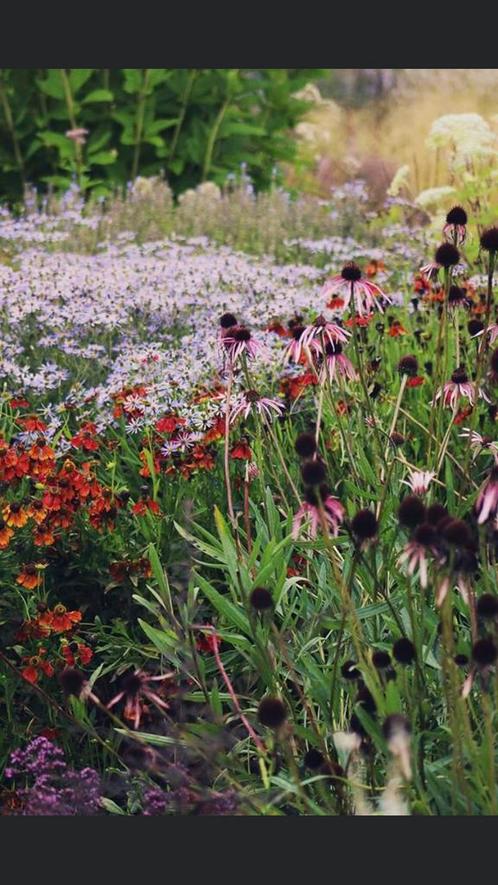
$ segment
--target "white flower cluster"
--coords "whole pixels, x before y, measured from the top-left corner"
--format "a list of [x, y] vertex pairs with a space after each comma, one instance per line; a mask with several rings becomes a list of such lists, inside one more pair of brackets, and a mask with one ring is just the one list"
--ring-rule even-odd
[[444, 115], [433, 122], [426, 144], [431, 148], [450, 148], [453, 153], [453, 164], [456, 168], [465, 166], [468, 161], [494, 158], [498, 153], [497, 148], [498, 144], [497, 137], [486, 120], [478, 114], [471, 113], [467, 114], [452, 114]]
[[423, 191], [416, 197], [415, 202], [418, 205], [424, 208], [438, 208], [447, 202], [449, 198], [454, 196], [456, 192], [455, 188], [450, 186], [439, 186], [441, 187], [430, 188]]

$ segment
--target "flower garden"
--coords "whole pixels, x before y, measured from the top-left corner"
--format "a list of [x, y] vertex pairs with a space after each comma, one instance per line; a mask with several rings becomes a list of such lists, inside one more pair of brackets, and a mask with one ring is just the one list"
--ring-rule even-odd
[[498, 230], [478, 191], [438, 195], [450, 202], [430, 225], [413, 216], [414, 202], [396, 192], [372, 212], [359, 180], [335, 189], [329, 200], [289, 196], [282, 187], [256, 195], [246, 176], [223, 192], [209, 181], [185, 193], [176, 206], [163, 180], [137, 178], [125, 195], [106, 202], [85, 200], [75, 184], [56, 200], [27, 193], [21, 212], [0, 211], [0, 702], [2, 706], [0, 805], [2, 815], [485, 815], [497, 812], [498, 444], [498, 321], [494, 298]]

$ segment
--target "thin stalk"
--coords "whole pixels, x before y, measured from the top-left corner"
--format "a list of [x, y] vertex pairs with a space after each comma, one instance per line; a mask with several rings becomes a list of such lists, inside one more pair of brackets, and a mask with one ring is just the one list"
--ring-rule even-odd
[[[71, 129], [76, 129], [77, 125], [73, 97], [69, 78], [65, 69], [60, 69], [60, 74], [62, 81], [67, 111], [71, 127]], [[82, 180], [82, 155], [81, 146], [76, 140], [74, 144], [76, 168], [78, 184], [81, 188]]]
[[0, 77], [0, 99], [2, 106], [7, 128], [11, 137], [14, 154], [20, 177], [23, 190], [25, 185], [25, 176], [24, 163], [20, 146], [13, 118], [12, 111], [5, 86], [2, 75]]
[[142, 137], [143, 131], [145, 112], [148, 83], [150, 75], [150, 69], [145, 69], [143, 72], [142, 86], [138, 95], [137, 100], [135, 127], [135, 140], [134, 153], [131, 174], [132, 182], [137, 177], [139, 164]]
[[230, 100], [226, 98], [221, 107], [216, 117], [208, 136], [203, 166], [202, 181], [206, 180], [211, 167], [212, 158], [217, 137], [226, 112], [230, 104]]
[[184, 122], [190, 97], [197, 74], [199, 73], [197, 69], [193, 69], [189, 73], [185, 90], [182, 96], [178, 121], [173, 134], [168, 161], [170, 165], [174, 158], [179, 136]]

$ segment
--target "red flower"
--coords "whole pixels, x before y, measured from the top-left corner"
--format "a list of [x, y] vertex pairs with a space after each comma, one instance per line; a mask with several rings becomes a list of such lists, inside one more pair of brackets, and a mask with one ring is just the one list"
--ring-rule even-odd
[[175, 431], [177, 427], [185, 425], [186, 419], [174, 416], [166, 416], [157, 421], [155, 425], [156, 430], [160, 433], [171, 433]]
[[25, 680], [33, 684], [34, 684], [38, 681], [40, 674], [43, 674], [50, 678], [54, 675], [55, 671], [51, 663], [45, 660], [44, 657], [47, 653], [47, 649], [39, 646], [37, 655], [29, 657], [23, 659], [27, 665], [21, 672], [21, 674]]
[[326, 306], [331, 310], [338, 309], [343, 309], [345, 302], [341, 297], [332, 297]]
[[412, 388], [417, 387], [423, 384], [425, 379], [421, 376], [416, 376], [414, 377], [408, 378], [406, 386]]
[[160, 515], [160, 509], [158, 504], [150, 498], [143, 498], [132, 506], [132, 512], [136, 515], [143, 516], [149, 511], [156, 515]]
[[207, 632], [205, 633], [200, 633], [196, 640], [196, 647], [198, 651], [208, 652], [212, 653], [219, 644], [221, 639], [218, 635], [211, 632]]
[[407, 334], [405, 329], [399, 321], [394, 321], [388, 330], [387, 334], [391, 337], [398, 337]]
[[28, 432], [43, 432], [47, 429], [47, 425], [40, 419], [35, 415], [29, 415], [18, 419], [18, 423]]
[[80, 448], [86, 451], [95, 451], [100, 448], [100, 444], [94, 435], [96, 432], [96, 425], [91, 422], [87, 422], [71, 440], [71, 444], [76, 448]]
[[278, 322], [273, 322], [268, 325], [266, 331], [276, 334], [280, 337], [290, 337], [291, 333], [287, 330]]
[[203, 442], [207, 444], [215, 441], [224, 437], [225, 435], [225, 422], [224, 418], [218, 418], [210, 429], [206, 433], [203, 438]]
[[454, 419], [453, 423], [458, 425], [464, 422], [469, 416], [473, 410], [472, 406], [466, 406], [458, 411], [458, 412]]
[[249, 446], [245, 440], [241, 440], [234, 445], [230, 452], [230, 457], [233, 459], [237, 459], [251, 461], [252, 459], [252, 452]]
[[372, 319], [374, 314], [372, 314], [365, 316], [357, 316], [349, 318], [344, 324], [349, 327], [358, 326], [362, 327], [367, 326]]

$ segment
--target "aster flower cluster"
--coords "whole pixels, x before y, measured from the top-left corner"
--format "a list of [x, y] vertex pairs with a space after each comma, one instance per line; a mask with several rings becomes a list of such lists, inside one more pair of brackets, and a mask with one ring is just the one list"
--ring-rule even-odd
[[12, 753], [4, 775], [15, 782], [16, 797], [20, 802], [20, 808], [17, 813], [23, 816], [87, 816], [101, 813], [101, 784], [97, 772], [91, 768], [84, 768], [78, 771], [69, 767], [61, 749], [44, 737], [39, 737], [31, 741], [24, 750], [19, 749]]

